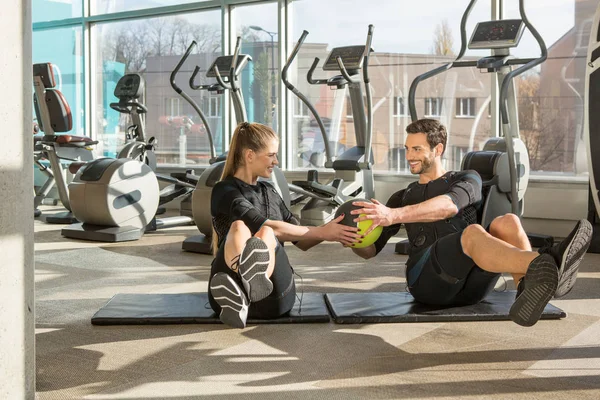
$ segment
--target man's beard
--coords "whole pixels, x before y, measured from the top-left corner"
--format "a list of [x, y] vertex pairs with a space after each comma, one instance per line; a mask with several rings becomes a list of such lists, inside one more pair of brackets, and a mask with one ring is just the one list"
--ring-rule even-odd
[[425, 158], [421, 160], [417, 160], [421, 162], [420, 166], [422, 167], [418, 170], [414, 172], [411, 169], [411, 173], [416, 175], [417, 174], [422, 174], [428, 172], [431, 168], [434, 162], [434, 158]]

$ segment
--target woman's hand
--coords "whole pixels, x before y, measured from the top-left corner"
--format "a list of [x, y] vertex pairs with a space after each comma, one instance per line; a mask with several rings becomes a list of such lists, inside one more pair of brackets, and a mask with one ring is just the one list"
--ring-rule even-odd
[[323, 240], [338, 242], [345, 246], [350, 246], [359, 241], [362, 237], [362, 235], [358, 233], [358, 227], [348, 226], [340, 224], [344, 217], [344, 213], [326, 224], [321, 226], [323, 236]]

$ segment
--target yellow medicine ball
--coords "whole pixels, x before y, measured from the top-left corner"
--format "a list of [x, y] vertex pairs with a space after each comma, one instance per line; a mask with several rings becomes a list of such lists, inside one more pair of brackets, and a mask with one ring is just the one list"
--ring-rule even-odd
[[[335, 219], [342, 214], [346, 214], [340, 224], [358, 227], [360, 234], [364, 234], [372, 224], [372, 220], [366, 220], [358, 223], [353, 221], [360, 216], [351, 214], [349, 213], [353, 210], [360, 209], [361, 207], [353, 205], [354, 201], [372, 202], [370, 200], [362, 199], [353, 199], [347, 201], [338, 207], [335, 214]], [[363, 248], [372, 245], [380, 236], [383, 228], [379, 226], [362, 239], [362, 243], [355, 243], [350, 247], [357, 248]], [[364, 214], [360, 214], [362, 217]]]

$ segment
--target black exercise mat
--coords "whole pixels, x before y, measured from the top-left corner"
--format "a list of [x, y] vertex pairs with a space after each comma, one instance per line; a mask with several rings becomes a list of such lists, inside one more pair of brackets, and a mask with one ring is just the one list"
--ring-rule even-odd
[[[117, 294], [91, 318], [92, 325], [146, 325], [169, 324], [221, 324], [220, 320], [210, 307], [207, 293], [185, 293], [181, 294]], [[298, 299], [293, 310], [286, 316], [271, 320], [248, 319], [248, 324], [312, 323], [330, 322], [330, 318], [323, 294], [319, 293], [304, 293], [300, 310]]]
[[[459, 307], [439, 307], [426, 305], [415, 302], [413, 297], [409, 293], [403, 292], [386, 292], [344, 293], [326, 294], [325, 299], [335, 323], [344, 324], [373, 323], [418, 322], [490, 321], [500, 321], [509, 320], [509, 310], [515, 299], [515, 291], [507, 291], [505, 292], [493, 292], [483, 301], [475, 305]], [[558, 319], [566, 317], [566, 313], [548, 303], [541, 318], [546, 319]]]

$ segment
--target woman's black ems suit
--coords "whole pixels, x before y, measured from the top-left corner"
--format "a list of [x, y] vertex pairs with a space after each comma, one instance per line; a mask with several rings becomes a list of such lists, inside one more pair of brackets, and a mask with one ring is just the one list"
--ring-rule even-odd
[[[227, 177], [216, 184], [212, 191], [211, 202], [211, 212], [214, 226], [218, 239], [218, 251], [212, 263], [210, 279], [218, 272], [224, 272], [234, 279], [241, 289], [244, 287], [237, 273], [231, 270], [227, 265], [224, 258], [224, 243], [231, 225], [235, 220], [242, 220], [254, 235], [268, 219], [284, 221], [292, 224], [299, 225], [298, 221], [288, 209], [280, 196], [269, 183], [258, 181], [256, 185], [250, 185], [234, 177]], [[293, 277], [293, 271], [283, 247], [283, 243], [279, 242], [274, 253], [276, 258], [274, 271], [270, 278], [273, 284], [273, 291], [269, 296], [257, 302], [250, 303], [248, 317], [264, 319], [276, 318], [290, 311], [295, 303], [295, 283]], [[221, 309], [209, 290], [209, 301], [212, 308], [218, 316]]]
[[[426, 184], [415, 182], [391, 196], [386, 205], [392, 208], [418, 204], [440, 195], [448, 195], [460, 210], [454, 217], [444, 220], [427, 223], [410, 223], [404, 224], [407, 231], [410, 246], [406, 272], [407, 285], [410, 292], [416, 300], [422, 303], [434, 305], [463, 305], [479, 303], [493, 289], [500, 274], [487, 272], [478, 267], [462, 250], [461, 239], [462, 232], [468, 225], [477, 223], [478, 213], [482, 198], [482, 180], [476, 171], [448, 172], [441, 177]], [[381, 251], [389, 239], [399, 231], [401, 223], [384, 228], [380, 237], [375, 243], [377, 254]]]

